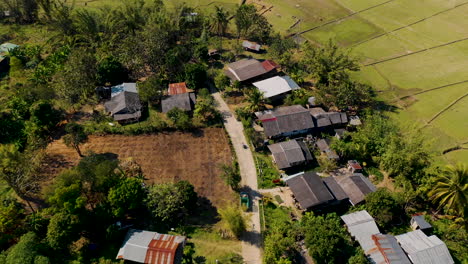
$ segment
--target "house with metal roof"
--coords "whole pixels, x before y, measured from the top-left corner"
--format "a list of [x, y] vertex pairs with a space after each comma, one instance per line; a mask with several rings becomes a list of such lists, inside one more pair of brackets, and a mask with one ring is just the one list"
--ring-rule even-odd
[[137, 86], [137, 84], [135, 83], [122, 83], [122, 84], [114, 86], [111, 87], [111, 97], [117, 96], [118, 95], [123, 92], [127, 92], [138, 93]]
[[325, 204], [333, 201], [335, 199], [323, 182], [320, 176], [319, 176], [314, 172], [305, 172], [307, 173], [300, 174], [290, 177], [286, 180], [286, 184], [290, 187], [295, 199], [303, 210], [307, 210], [313, 207]]
[[244, 40], [242, 44], [242, 46], [245, 50], [250, 51], [258, 52], [260, 51], [262, 46], [259, 44], [258, 43], [245, 40]]
[[168, 91], [168, 95], [173, 95], [186, 93], [191, 92], [193, 92], [194, 91], [188, 88], [187, 87], [185, 82], [181, 82], [179, 83], [173, 83], [169, 84]]
[[350, 234], [359, 243], [365, 254], [371, 263], [382, 264], [411, 264], [411, 263], [405, 253], [397, 242], [396, 238], [393, 235], [381, 234], [373, 218], [366, 210], [356, 212], [341, 216], [341, 218], [345, 223]]
[[284, 98], [286, 94], [290, 93], [291, 91], [300, 89], [299, 85], [295, 82], [288, 76], [277, 76], [270, 78], [257, 82], [252, 83], [259, 91], [263, 93], [263, 97], [272, 101], [276, 101], [280, 100]]
[[273, 144], [268, 146], [268, 149], [272, 152], [273, 159], [279, 169], [288, 169], [292, 167], [304, 164], [313, 159], [312, 155], [309, 150], [307, 146], [304, 142], [295, 140], [291, 140]]
[[243, 59], [229, 64], [228, 63], [225, 73], [232, 81], [237, 81], [241, 82], [248, 81], [254, 81], [254, 80], [262, 77], [266, 77], [267, 74], [274, 73], [274, 70], [279, 66], [272, 61], [268, 60], [261, 62], [255, 59]]
[[434, 235], [428, 236], [420, 230], [416, 230], [401, 235], [397, 235], [396, 238], [398, 242], [406, 253], [413, 264], [438, 264], [442, 263], [446, 264], [450, 264], [454, 263], [454, 262], [447, 247], [444, 242]]
[[353, 206], [358, 204], [364, 201], [366, 195], [377, 190], [374, 184], [371, 183], [362, 173], [356, 173], [350, 176], [335, 176], [336, 181], [348, 196], [350, 202]]
[[183, 236], [177, 236], [142, 230], [130, 229], [127, 234], [123, 243], [117, 255], [116, 259], [120, 259], [138, 263], [153, 264], [169, 264], [182, 263], [183, 248], [185, 245], [186, 238]]
[[308, 133], [314, 128], [314, 125], [311, 117], [307, 109], [299, 105], [295, 105], [291, 106], [281, 107], [275, 109], [254, 113], [263, 126], [265, 135], [270, 138], [280, 137], [284, 137]]
[[332, 126], [337, 127], [345, 125], [348, 123], [348, 118], [345, 112], [327, 112], [322, 109], [324, 108], [318, 107], [314, 107], [309, 109], [309, 111], [313, 118], [316, 127], [323, 130], [332, 127]]
[[9, 68], [9, 57], [7, 56], [10, 51], [14, 49], [19, 47], [20, 46], [12, 43], [4, 43], [0, 45], [0, 71], [7, 71]]
[[123, 91], [114, 96], [108, 101], [104, 105], [106, 112], [113, 117], [115, 121], [117, 121], [121, 123], [125, 123], [138, 121], [141, 117], [142, 106], [139, 98], [138, 93]]
[[333, 176], [329, 176], [329, 177], [322, 178], [323, 181], [326, 186], [334, 197], [337, 202], [341, 202], [349, 199], [348, 195], [346, 194], [339, 184], [338, 184]]
[[182, 94], [177, 94], [168, 96], [164, 99], [162, 100], [161, 104], [163, 113], [167, 113], [168, 112], [174, 108], [178, 108], [184, 111], [192, 111], [194, 108], [196, 101], [196, 97], [194, 93], [184, 93]]

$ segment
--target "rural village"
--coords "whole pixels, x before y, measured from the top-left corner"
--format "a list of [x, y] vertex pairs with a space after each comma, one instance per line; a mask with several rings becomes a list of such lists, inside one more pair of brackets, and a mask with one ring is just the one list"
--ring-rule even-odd
[[[0, 264], [110, 263], [189, 264], [282, 264], [317, 263], [435, 264], [468, 263], [468, 127], [465, 110], [468, 105], [466, 61], [468, 50], [464, 39], [457, 39], [459, 30], [447, 23], [445, 37], [433, 45], [397, 50], [406, 43], [366, 46], [368, 42], [395, 37], [401, 29], [418, 32], [418, 25], [461, 10], [455, 20], [468, 27], [468, 1], [414, 0], [410, 5], [427, 11], [409, 15], [405, 0], [376, 1], [267, 0], [177, 1], [155, 0], [0, 0], [0, 174]], [[412, 69], [407, 58], [427, 53], [436, 58], [450, 55], [434, 53], [451, 45], [462, 45], [460, 54], [450, 53], [454, 60], [464, 60], [464, 66], [418, 58], [432, 65]], [[400, 85], [409, 74], [428, 78], [414, 86]], [[404, 60], [393, 68], [378, 67]], [[453, 94], [439, 92], [451, 86]], [[432, 109], [423, 114], [422, 103]], [[378, 22], [390, 18], [399, 23]], [[426, 33], [428, 23], [418, 34]]]

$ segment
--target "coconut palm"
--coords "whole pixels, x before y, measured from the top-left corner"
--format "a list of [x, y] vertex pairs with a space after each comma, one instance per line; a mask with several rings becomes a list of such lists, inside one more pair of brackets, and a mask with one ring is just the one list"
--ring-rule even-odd
[[438, 203], [440, 208], [444, 207], [450, 211], [454, 212], [458, 215], [463, 217], [467, 215], [468, 211], [468, 167], [464, 164], [457, 164], [457, 166], [448, 165], [443, 174], [438, 176], [436, 185], [429, 193], [431, 200]]
[[213, 18], [211, 26], [211, 31], [215, 34], [219, 36], [224, 36], [226, 32], [229, 22], [229, 12], [223, 9], [223, 7], [217, 6], [215, 6], [215, 13], [213, 14]]
[[253, 89], [247, 92], [246, 93], [246, 99], [248, 103], [247, 109], [252, 112], [254, 112], [262, 110], [264, 107], [264, 96], [263, 92], [262, 92], [257, 89]]

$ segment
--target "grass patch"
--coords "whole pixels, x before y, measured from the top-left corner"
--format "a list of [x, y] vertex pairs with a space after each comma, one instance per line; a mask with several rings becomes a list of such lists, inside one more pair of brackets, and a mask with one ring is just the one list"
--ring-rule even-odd
[[272, 181], [280, 178], [280, 174], [276, 167], [273, 163], [271, 158], [268, 155], [259, 153], [254, 153], [254, 157], [256, 162], [258, 181], [259, 188], [272, 188], [276, 186], [276, 184]]
[[[210, 228], [197, 228], [194, 232], [189, 235], [189, 242], [193, 243], [195, 251], [194, 258], [196, 260], [196, 263], [205, 263], [207, 264], [216, 263], [216, 260], [221, 260], [233, 255], [240, 255], [242, 251], [241, 248], [241, 242], [237, 240], [229, 239], [224, 239], [214, 230]], [[198, 261], [204, 261], [206, 262], [197, 262]]]

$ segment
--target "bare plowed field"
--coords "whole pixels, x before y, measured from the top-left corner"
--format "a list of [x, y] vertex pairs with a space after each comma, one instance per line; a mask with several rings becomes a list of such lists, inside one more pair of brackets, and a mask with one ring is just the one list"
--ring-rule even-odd
[[[231, 163], [232, 157], [227, 134], [220, 128], [208, 128], [195, 134], [189, 133], [163, 133], [152, 135], [126, 136], [120, 135], [96, 136], [90, 136], [88, 142], [82, 146], [82, 152], [108, 153], [117, 154], [119, 161], [131, 157], [141, 166], [145, 176], [149, 183], [160, 183], [187, 180], [194, 185], [198, 194], [207, 198], [216, 206], [220, 205], [223, 201], [232, 199], [232, 192], [220, 177], [220, 164]], [[47, 151], [49, 164], [45, 166], [51, 169], [50, 174], [55, 175], [64, 169], [76, 165], [80, 158], [75, 151], [65, 146], [62, 140], [57, 140], [49, 145]]]

